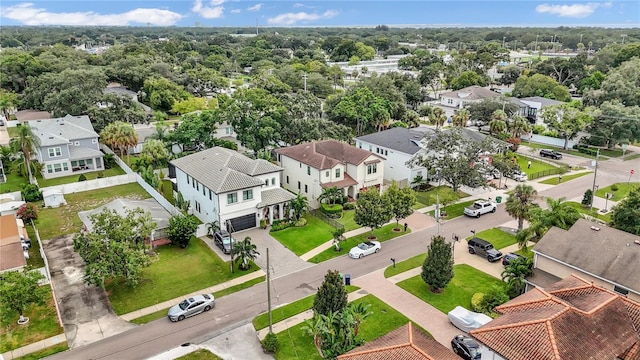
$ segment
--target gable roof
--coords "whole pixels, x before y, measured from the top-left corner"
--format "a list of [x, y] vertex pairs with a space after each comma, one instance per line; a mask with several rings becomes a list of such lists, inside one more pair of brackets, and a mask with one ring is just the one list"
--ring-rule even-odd
[[471, 330], [471, 335], [503, 357], [513, 360], [528, 359], [544, 360], [569, 359], [615, 359], [626, 354], [633, 354], [640, 339], [640, 304], [592, 284], [574, 275], [572, 275], [543, 290], [536, 288], [496, 308], [501, 316], [475, 330]]
[[97, 138], [98, 134], [95, 132], [88, 115], [76, 116], [66, 115], [65, 117], [48, 119], [33, 120], [28, 123], [34, 133], [40, 140], [40, 146], [48, 146], [66, 144], [72, 141], [77, 140], [91, 138]]
[[380, 337], [337, 357], [338, 360], [383, 360], [392, 359], [415, 360], [457, 360], [461, 359], [455, 353], [439, 343], [435, 340], [421, 331], [410, 322], [409, 323]]
[[214, 147], [184, 157], [173, 160], [169, 162], [213, 191], [217, 194], [237, 190], [249, 188], [262, 185], [263, 181], [253, 177], [255, 176], [282, 171], [284, 169], [263, 159], [251, 159], [232, 150], [220, 147]]
[[0, 216], [0, 271], [20, 268], [26, 266], [26, 261], [21, 243], [20, 232], [15, 215], [14, 214]]
[[[636, 241], [640, 242], [640, 237], [623, 231], [590, 222], [585, 219], [580, 219], [568, 230], [552, 227], [534, 247], [533, 251], [541, 256], [548, 257], [567, 264], [598, 277], [605, 279], [620, 285], [636, 293], [640, 293], [640, 245]], [[596, 227], [598, 231], [591, 228]]]
[[322, 170], [329, 169], [340, 163], [344, 163], [358, 165], [365, 161], [369, 157], [374, 154], [369, 151], [357, 148], [348, 144], [334, 140], [322, 140], [324, 141], [311, 142], [283, 148], [276, 149], [275, 152], [286, 156], [317, 169]]
[[156, 229], [163, 229], [167, 228], [169, 224], [169, 219], [173, 216], [164, 207], [153, 198], [142, 200], [131, 200], [118, 198], [104, 205], [91, 210], [79, 212], [78, 215], [89, 232], [94, 228], [90, 218], [91, 215], [99, 214], [106, 208], [110, 210], [115, 210], [119, 215], [124, 216], [127, 210], [132, 210], [138, 208], [149, 212], [153, 220], [156, 224]]
[[480, 100], [488, 98], [498, 97], [501, 95], [486, 88], [485, 88], [475, 85], [455, 91], [440, 94], [441, 97], [455, 98], [468, 101], [473, 100]]
[[366, 142], [406, 154], [412, 155], [419, 151], [421, 147], [419, 144], [426, 132], [433, 131], [426, 127], [409, 128], [395, 127], [382, 131], [358, 137], [355, 140]]

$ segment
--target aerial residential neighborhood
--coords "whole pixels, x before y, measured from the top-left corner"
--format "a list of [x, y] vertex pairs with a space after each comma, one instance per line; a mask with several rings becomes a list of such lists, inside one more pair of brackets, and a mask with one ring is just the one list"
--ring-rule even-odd
[[[62, 2], [8, 3], [3, 6], [0, 34], [0, 359], [295, 359], [640, 360], [640, 99], [632, 89], [640, 88], [640, 5], [631, 3], [519, 4], [461, 3], [454, 18], [445, 2], [366, 3], [307, 3], [198, 1], [159, 5], [151, 2], [79, 3], [72, 9]], [[534, 25], [521, 23], [521, 14], [529, 14]], [[475, 21], [485, 10], [493, 15]], [[420, 25], [425, 22], [463, 25]]]

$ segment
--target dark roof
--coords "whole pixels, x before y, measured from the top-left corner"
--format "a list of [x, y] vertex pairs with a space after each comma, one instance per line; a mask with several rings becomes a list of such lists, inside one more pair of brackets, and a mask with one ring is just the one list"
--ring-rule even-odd
[[420, 148], [419, 144], [426, 132], [433, 132], [430, 128], [425, 127], [409, 128], [396, 127], [390, 129], [354, 138], [357, 140], [373, 144], [392, 150], [411, 155], [415, 154]]
[[[640, 245], [634, 242], [640, 241], [640, 236], [591, 222], [585, 219], [579, 219], [568, 231], [554, 227], [549, 230], [533, 249], [538, 255], [554, 259], [570, 265], [595, 276], [609, 280], [637, 293], [640, 293]], [[599, 228], [599, 232], [591, 228]]]
[[478, 86], [471, 86], [459, 90], [450, 92], [444, 93], [439, 96], [443, 97], [456, 98], [467, 101], [474, 100], [479, 100], [496, 97], [501, 95], [489, 89]]
[[411, 323], [405, 325], [346, 353], [337, 357], [338, 360], [388, 360], [392, 359], [413, 360], [457, 360], [461, 359], [455, 353], [439, 343], [431, 337], [422, 332]]
[[539, 360], [616, 359], [633, 353], [640, 339], [640, 304], [588, 282], [574, 275], [572, 275], [543, 290], [536, 288], [502, 305], [496, 307], [496, 311], [502, 315], [478, 329], [471, 331], [471, 335], [503, 357], [512, 360]]
[[334, 140], [322, 140], [324, 141], [311, 142], [283, 148], [276, 149], [275, 152], [286, 156], [317, 169], [322, 170], [329, 169], [340, 163], [359, 165], [372, 155], [376, 155], [369, 151], [357, 148], [348, 144]]

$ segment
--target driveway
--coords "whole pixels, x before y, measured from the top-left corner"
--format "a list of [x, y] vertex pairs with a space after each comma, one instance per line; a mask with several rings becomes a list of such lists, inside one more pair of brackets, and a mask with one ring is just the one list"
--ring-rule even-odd
[[137, 326], [121, 319], [114, 313], [104, 289], [85, 285], [83, 281], [83, 272], [84, 262], [73, 250], [73, 234], [44, 241], [43, 245], [49, 262], [53, 285], [60, 310], [66, 337], [71, 348], [79, 347], [114, 335]]

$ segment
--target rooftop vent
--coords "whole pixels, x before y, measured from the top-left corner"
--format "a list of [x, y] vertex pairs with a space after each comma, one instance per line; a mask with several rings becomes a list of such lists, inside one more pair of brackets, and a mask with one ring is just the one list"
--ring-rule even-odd
[[590, 228], [595, 231], [600, 231], [600, 228], [595, 226], [591, 226]]

